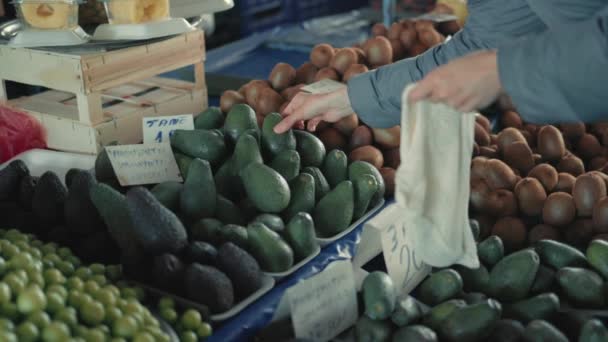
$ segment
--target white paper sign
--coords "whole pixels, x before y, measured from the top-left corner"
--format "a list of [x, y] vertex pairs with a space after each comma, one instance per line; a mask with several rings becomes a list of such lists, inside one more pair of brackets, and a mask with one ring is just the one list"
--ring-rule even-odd
[[345, 260], [332, 263], [322, 272], [291, 287], [287, 292], [296, 338], [308, 339], [315, 341], [328, 341], [355, 324], [358, 317], [358, 310], [354, 275], [351, 261]]
[[184, 115], [165, 116], [155, 117], [146, 117], [142, 119], [143, 131], [143, 143], [146, 144], [168, 142], [170, 137], [174, 131], [178, 129], [185, 130], [194, 130], [193, 114], [186, 114]]
[[346, 85], [342, 83], [329, 79], [323, 79], [323, 80], [310, 84], [301, 88], [301, 91], [310, 92], [308, 93], [316, 94], [327, 93], [346, 87]]
[[146, 144], [132, 145], [110, 146], [105, 147], [114, 170], [121, 185], [123, 186], [149, 184], [159, 183], [167, 181], [183, 181], [169, 142], [160, 144]]
[[[411, 245], [406, 237], [408, 227], [405, 221], [398, 216], [388, 222], [391, 222], [381, 230], [381, 240], [384, 258], [388, 273], [393, 281], [400, 294], [407, 294], [413, 290], [431, 271], [431, 267], [422, 262], [416, 255], [417, 248], [425, 248], [425, 246], [415, 246]], [[403, 210], [397, 210], [395, 204], [393, 209], [390, 213], [394, 215], [397, 214]]]

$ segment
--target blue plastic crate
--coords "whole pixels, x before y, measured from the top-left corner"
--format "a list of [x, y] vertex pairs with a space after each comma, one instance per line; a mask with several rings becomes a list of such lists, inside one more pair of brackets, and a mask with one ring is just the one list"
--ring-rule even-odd
[[347, 1], [323, 0], [290, 0], [291, 5], [295, 21], [301, 21], [312, 18], [324, 16], [347, 11], [363, 7], [369, 5], [369, 0], [351, 0]]
[[254, 32], [265, 30], [284, 23], [294, 21], [292, 8], [289, 5], [288, 0], [249, 0], [239, 1], [237, 0], [236, 2], [240, 17], [239, 21], [242, 35], [247, 35]]

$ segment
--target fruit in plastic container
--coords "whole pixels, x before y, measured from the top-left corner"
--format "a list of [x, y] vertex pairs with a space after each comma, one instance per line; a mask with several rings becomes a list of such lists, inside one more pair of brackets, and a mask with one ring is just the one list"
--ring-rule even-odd
[[44, 29], [59, 29], [68, 28], [75, 25], [76, 20], [71, 20], [70, 16], [76, 16], [77, 5], [75, 4], [62, 2], [25, 2], [20, 5], [22, 15], [27, 24], [31, 25], [33, 28]]
[[169, 17], [169, 0], [111, 0], [107, 5], [110, 15], [109, 14], [111, 24], [136, 24], [159, 20]]

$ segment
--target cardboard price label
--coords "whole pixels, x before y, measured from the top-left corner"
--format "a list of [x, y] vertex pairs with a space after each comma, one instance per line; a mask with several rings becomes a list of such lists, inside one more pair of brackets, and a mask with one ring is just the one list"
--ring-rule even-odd
[[404, 220], [396, 220], [391, 224], [384, 228], [381, 233], [381, 241], [384, 258], [388, 273], [391, 277], [400, 294], [406, 294], [412, 291], [431, 271], [431, 267], [422, 262], [416, 255], [416, 248], [424, 248], [424, 246], [414, 246], [407, 240], [407, 226]]
[[159, 143], [169, 142], [170, 137], [176, 129], [187, 130], [194, 130], [193, 114], [186, 114], [184, 115], [165, 116], [155, 117], [147, 117], [142, 119], [143, 131], [143, 140], [144, 144]]
[[333, 262], [322, 272], [293, 286], [287, 292], [296, 338], [308, 339], [315, 341], [328, 341], [355, 324], [358, 317], [358, 312], [355, 282], [352, 264], [349, 260]]
[[301, 90], [312, 94], [318, 94], [327, 93], [346, 87], [346, 85], [342, 83], [329, 79], [323, 79], [323, 80], [313, 83], [301, 88]]
[[148, 144], [132, 145], [110, 146], [105, 147], [109, 158], [120, 184], [124, 186], [161, 183], [167, 181], [175, 181], [182, 182], [183, 180], [178, 167], [169, 143], [162, 143], [160, 144]]

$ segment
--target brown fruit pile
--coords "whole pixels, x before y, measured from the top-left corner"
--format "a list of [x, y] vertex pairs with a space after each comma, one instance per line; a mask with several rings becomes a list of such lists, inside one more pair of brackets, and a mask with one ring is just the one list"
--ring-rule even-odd
[[608, 238], [608, 122], [586, 125], [582, 123], [564, 124], [557, 127], [549, 125], [543, 126], [524, 123], [516, 112], [503, 113], [501, 120], [503, 130], [497, 134], [491, 134], [489, 122], [484, 116], [478, 116], [475, 131], [474, 157], [471, 168], [471, 188], [470, 205], [472, 216], [480, 222], [482, 236], [497, 235], [502, 238], [506, 248], [510, 250], [520, 249], [541, 239], [560, 240], [579, 248], [584, 248], [592, 238]]

